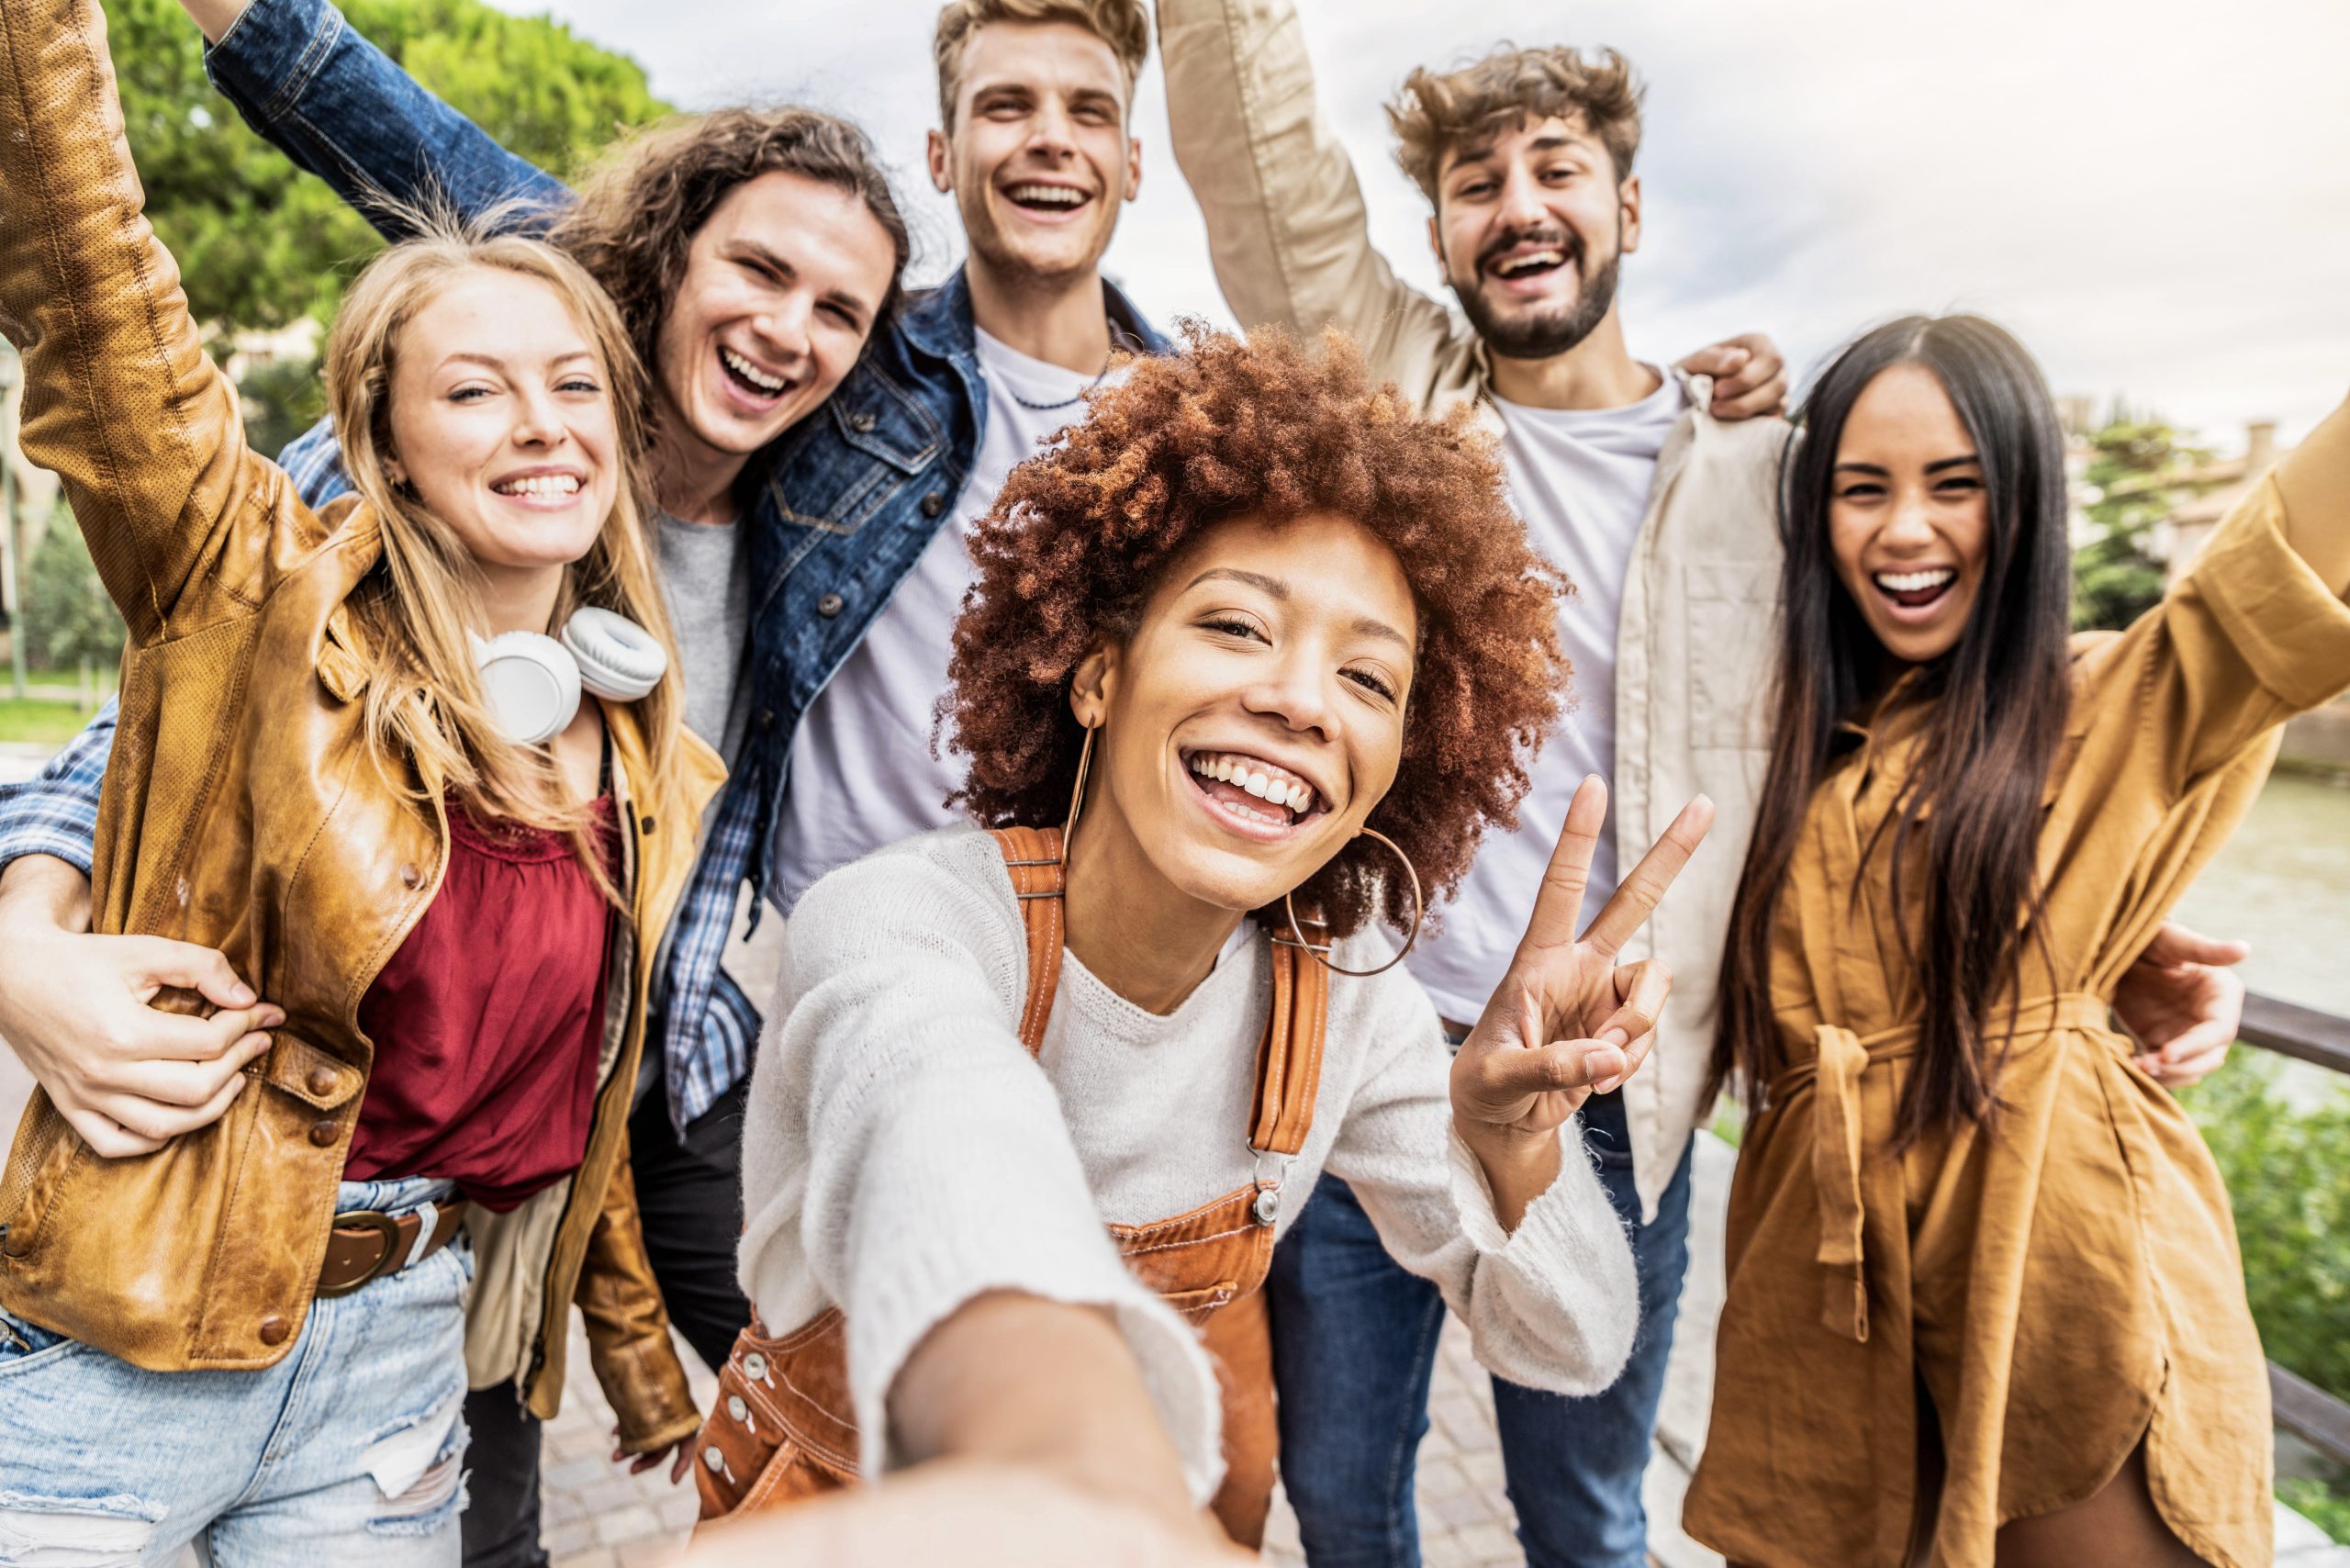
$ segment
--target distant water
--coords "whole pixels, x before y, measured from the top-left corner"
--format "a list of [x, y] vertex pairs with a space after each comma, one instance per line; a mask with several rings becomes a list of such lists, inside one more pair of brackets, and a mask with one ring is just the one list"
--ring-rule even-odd
[[2240, 937], [2253, 946], [2242, 972], [2252, 989], [2307, 1006], [2350, 1016], [2350, 788], [2300, 775], [2281, 772], [2272, 777], [2242, 827], [2188, 893], [2177, 912], [2178, 921], [2209, 935]]

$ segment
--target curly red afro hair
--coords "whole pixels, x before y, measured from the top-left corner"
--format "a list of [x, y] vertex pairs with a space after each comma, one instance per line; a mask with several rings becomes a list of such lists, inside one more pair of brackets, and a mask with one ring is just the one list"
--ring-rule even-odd
[[[955, 799], [990, 825], [1058, 823], [1067, 809], [1083, 735], [1068, 700], [1072, 671], [1099, 640], [1127, 636], [1165, 567], [1220, 521], [1244, 515], [1273, 522], [1328, 512], [1353, 519], [1393, 551], [1416, 596], [1421, 625], [1395, 784], [1367, 818], [1408, 855], [1433, 901], [1459, 884], [1488, 824], [1510, 827], [1529, 781], [1525, 764], [1556, 717], [1568, 672], [1554, 622], [1563, 579], [1531, 550], [1506, 500], [1495, 446], [1462, 409], [1438, 421], [1419, 418], [1392, 385], [1374, 385], [1353, 342], [1333, 330], [1315, 349], [1274, 328], [1241, 338], [1186, 323], [1186, 353], [1137, 362], [1127, 380], [1091, 395], [1089, 414], [1057, 447], [1016, 467], [968, 542], [979, 575], [955, 629], [948, 698], [955, 747], [970, 756], [969, 781]], [[1357, 839], [1297, 891], [1301, 909], [1316, 909], [1340, 936], [1379, 915], [1400, 930], [1412, 918], [1410, 890], [1380, 846]]]

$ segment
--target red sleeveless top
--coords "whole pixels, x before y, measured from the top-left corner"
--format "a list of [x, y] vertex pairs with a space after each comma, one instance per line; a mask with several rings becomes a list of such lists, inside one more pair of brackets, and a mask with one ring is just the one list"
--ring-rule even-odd
[[[605, 1014], [607, 956], [613, 912], [562, 834], [475, 822], [452, 805], [448, 869], [434, 900], [363, 999], [358, 1016], [375, 1050], [345, 1172], [350, 1181], [425, 1175], [451, 1180], [465, 1197], [494, 1211], [506, 1211], [576, 1169], [583, 1159], [592, 1115]], [[599, 843], [609, 871], [616, 873], [611, 798], [596, 801]]]

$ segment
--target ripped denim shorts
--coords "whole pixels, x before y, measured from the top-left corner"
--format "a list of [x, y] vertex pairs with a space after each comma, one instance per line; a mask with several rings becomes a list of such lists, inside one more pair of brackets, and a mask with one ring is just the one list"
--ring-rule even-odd
[[[349, 1562], [396, 1568], [457, 1568], [462, 1494], [464, 1308], [474, 1264], [463, 1235], [442, 1251], [344, 1296], [316, 1301], [290, 1352], [267, 1370], [153, 1372], [0, 1312], [0, 1568], [61, 1564], [171, 1565], [189, 1542], [201, 1540], [217, 1568], [317, 1568]], [[341, 1184], [337, 1208], [405, 1213], [449, 1197], [448, 1182], [414, 1178]]]

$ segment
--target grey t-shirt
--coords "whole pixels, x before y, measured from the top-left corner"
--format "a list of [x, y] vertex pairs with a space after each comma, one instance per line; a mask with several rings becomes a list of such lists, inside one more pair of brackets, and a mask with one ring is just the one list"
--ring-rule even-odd
[[743, 529], [737, 524], [689, 524], [664, 512], [656, 515], [655, 543], [666, 605], [678, 644], [685, 691], [685, 723], [732, 765], [743, 728], [735, 700], [749, 620], [748, 573], [738, 568]]

